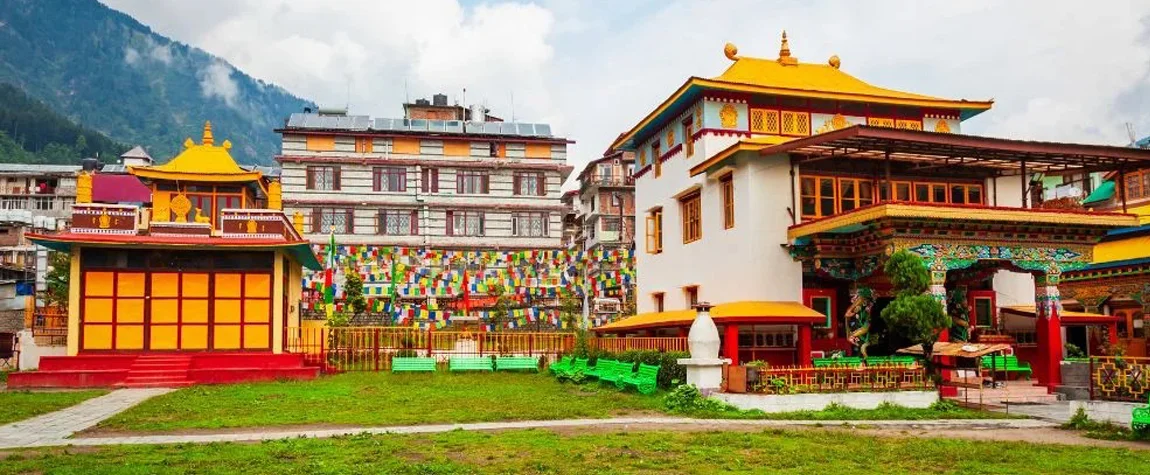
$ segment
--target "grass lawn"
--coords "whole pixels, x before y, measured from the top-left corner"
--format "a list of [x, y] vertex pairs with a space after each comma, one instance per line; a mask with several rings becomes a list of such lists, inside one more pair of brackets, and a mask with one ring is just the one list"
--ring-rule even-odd
[[153, 398], [102, 423], [98, 429], [142, 431], [159, 431], [312, 424], [348, 425], [396, 425], [541, 419], [600, 418], [660, 409], [660, 397], [622, 393], [611, 387], [564, 385], [545, 375], [508, 373], [408, 374], [372, 373], [345, 373], [304, 382], [278, 382], [192, 387]]
[[99, 390], [88, 390], [84, 391], [62, 392], [46, 392], [6, 391], [0, 392], [0, 424], [6, 424], [62, 409], [79, 403], [90, 398], [99, 396], [107, 393], [107, 391]]
[[968, 440], [864, 437], [835, 431], [693, 432], [658, 431], [623, 433], [584, 431], [571, 436], [533, 430], [497, 433], [453, 432], [433, 435], [361, 436], [325, 440], [297, 439], [251, 444], [218, 444], [171, 446], [132, 446], [22, 450], [9, 453], [0, 465], [0, 474], [37, 473], [49, 474], [242, 473], [248, 475], [267, 474], [408, 473], [431, 474], [482, 473], [607, 473], [696, 474], [727, 473], [866, 473], [899, 474], [946, 473], [1043, 474], [1054, 473], [1099, 474], [1141, 474], [1150, 463], [1150, 451]]

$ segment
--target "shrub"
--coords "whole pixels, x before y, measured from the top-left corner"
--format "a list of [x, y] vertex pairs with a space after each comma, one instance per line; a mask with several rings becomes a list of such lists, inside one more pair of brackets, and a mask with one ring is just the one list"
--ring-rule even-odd
[[683, 384], [674, 388], [664, 396], [664, 406], [670, 413], [687, 414], [702, 412], [741, 412], [737, 408], [718, 400], [704, 397], [694, 385]]

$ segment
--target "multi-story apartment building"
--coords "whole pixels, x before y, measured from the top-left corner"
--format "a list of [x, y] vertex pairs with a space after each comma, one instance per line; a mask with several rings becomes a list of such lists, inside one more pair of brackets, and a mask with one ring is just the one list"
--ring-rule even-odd
[[579, 195], [583, 220], [583, 246], [584, 250], [627, 248], [633, 243], [635, 234], [634, 187], [633, 175], [635, 162], [633, 152], [616, 151], [589, 163], [579, 175]]
[[[486, 109], [446, 105], [446, 98], [441, 96], [433, 103], [420, 102], [404, 105], [405, 118], [391, 119], [347, 115], [345, 111], [293, 113], [282, 129], [282, 152], [276, 159], [281, 163], [284, 206], [289, 213], [300, 212], [305, 216], [307, 236], [314, 242], [325, 242], [333, 230], [340, 244], [372, 244], [438, 249], [560, 249], [563, 213], [561, 185], [572, 170], [566, 163], [567, 139], [552, 135], [550, 125], [486, 120]], [[471, 120], [425, 119], [447, 111]]]
[[76, 192], [75, 176], [81, 166], [63, 165], [19, 164], [0, 164], [0, 210], [29, 210], [32, 215], [67, 220], [71, 214], [71, 206], [75, 202]]
[[562, 195], [561, 202], [564, 208], [563, 215], [563, 234], [561, 240], [562, 247], [566, 249], [577, 249], [581, 248], [581, 244], [576, 240], [581, 236], [582, 228], [581, 204], [579, 200], [579, 190], [569, 190]]

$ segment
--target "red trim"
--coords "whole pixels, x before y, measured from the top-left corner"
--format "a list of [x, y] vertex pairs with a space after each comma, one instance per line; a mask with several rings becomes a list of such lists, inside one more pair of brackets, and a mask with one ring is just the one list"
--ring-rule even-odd
[[[428, 205], [430, 209], [462, 208], [492, 210], [518, 210], [541, 211], [566, 211], [567, 207], [560, 205], [549, 205], [543, 206], [537, 205], [501, 203], [487, 204], [465, 203], [454, 203], [438, 205], [433, 203]], [[376, 209], [380, 207], [395, 208], [418, 208], [418, 205], [394, 205], [369, 203], [366, 207], [361, 206], [362, 200], [349, 201], [335, 200], [295, 200], [289, 201], [285, 200], [285, 204], [300, 207], [324, 206], [351, 207], [367, 209]], [[475, 197], [479, 195], [465, 195]]]
[[[694, 135], [699, 136], [708, 133], [718, 136], [726, 136], [751, 137], [753, 134], [748, 130], [728, 129], [704, 128], [695, 133]], [[758, 134], [761, 135], [774, 135], [772, 134]]]
[[684, 146], [680, 143], [672, 147], [658, 159], [660, 163], [664, 162], [668, 160], [673, 156], [681, 152]]
[[[493, 160], [489, 157], [481, 157], [482, 160], [467, 161], [387, 158], [358, 158], [345, 155], [339, 156], [314, 156], [279, 155], [274, 158], [278, 163], [317, 163], [332, 164], [412, 166], [417, 165], [437, 167], [470, 168], [501, 169], [520, 169], [566, 171], [573, 171], [573, 166], [551, 163], [535, 163], [513, 159], [501, 159], [497, 161]], [[555, 159], [529, 158], [524, 160], [535, 160], [543, 162], [551, 162]]]

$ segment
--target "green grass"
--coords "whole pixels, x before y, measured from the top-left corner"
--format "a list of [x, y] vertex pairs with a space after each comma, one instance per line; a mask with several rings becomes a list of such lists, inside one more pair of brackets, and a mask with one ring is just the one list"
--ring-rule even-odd
[[563, 436], [549, 431], [533, 430], [496, 433], [454, 432], [430, 435], [358, 436], [326, 440], [294, 439], [253, 444], [221, 444], [17, 450], [0, 463], [0, 474], [42, 473], [47, 474], [243, 473], [247, 475], [274, 474], [407, 473], [432, 474], [482, 473], [623, 474], [801, 473], [898, 474], [946, 473], [1041, 474], [1055, 473], [1094, 474], [1137, 474], [1150, 465], [1150, 451], [992, 441], [866, 437], [838, 431], [690, 432], [653, 431], [624, 433], [585, 431]]
[[758, 411], [718, 410], [704, 410], [686, 411], [681, 414], [691, 417], [714, 419], [758, 419], [781, 420], [847, 420], [851, 421], [868, 420], [925, 420], [948, 419], [1009, 419], [1026, 417], [997, 412], [980, 411], [953, 406], [937, 405], [930, 408], [909, 408], [884, 402], [875, 409], [857, 409], [833, 404], [820, 411], [800, 411], [769, 413]]
[[1086, 413], [1084, 409], [1080, 407], [1070, 420], [1060, 426], [1062, 429], [1082, 432], [1083, 437], [1105, 440], [1134, 441], [1150, 441], [1150, 430], [1135, 431], [1128, 427], [1108, 422], [1091, 420]]
[[44, 392], [10, 391], [0, 392], [0, 425], [21, 420], [62, 409], [79, 403], [90, 398], [99, 396], [107, 393], [107, 391], [97, 390], [89, 390], [85, 391], [61, 392]]
[[516, 420], [579, 418], [601, 418], [661, 408], [660, 397], [622, 393], [611, 387], [563, 385], [544, 375], [505, 373], [417, 374], [349, 373], [303, 382], [278, 382], [192, 387], [151, 399], [100, 424], [99, 429], [140, 431], [160, 431], [313, 424], [348, 425], [395, 425]]

